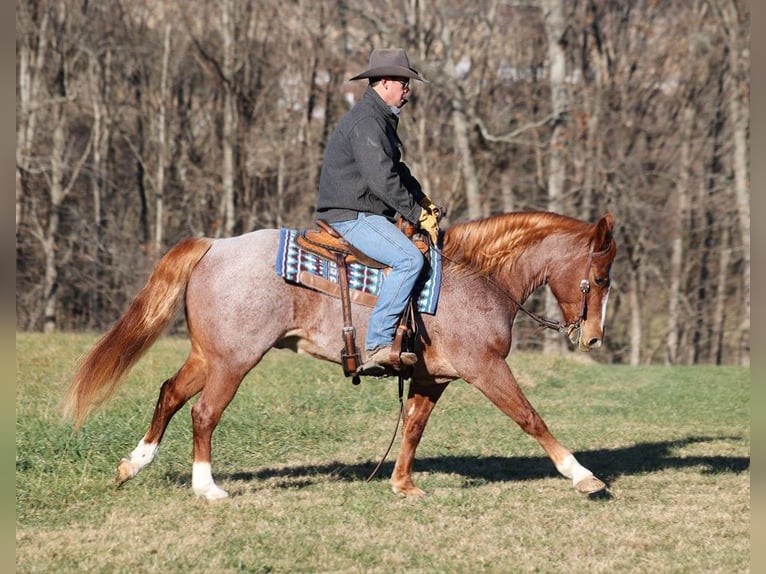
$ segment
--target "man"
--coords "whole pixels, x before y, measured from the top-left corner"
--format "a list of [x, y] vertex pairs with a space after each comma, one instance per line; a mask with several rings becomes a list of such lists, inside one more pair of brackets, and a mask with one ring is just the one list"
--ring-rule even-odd
[[[369, 320], [365, 346], [367, 358], [362, 367], [363, 371], [377, 366], [392, 367], [391, 349], [398, 321], [424, 264], [422, 253], [395, 225], [397, 214], [425, 230], [435, 244], [438, 238], [437, 208], [422, 191], [419, 183], [401, 160], [401, 142], [396, 132], [400, 110], [406, 104], [412, 79], [425, 81], [418, 71], [412, 68], [404, 49], [375, 49], [370, 55], [368, 69], [350, 80], [368, 79], [369, 83], [361, 100], [346, 113], [329, 139], [321, 171], [316, 217], [325, 220], [351, 244], [366, 255], [391, 267], [390, 274], [386, 277]], [[398, 359], [403, 366], [410, 366], [418, 360], [414, 353], [403, 352]]]

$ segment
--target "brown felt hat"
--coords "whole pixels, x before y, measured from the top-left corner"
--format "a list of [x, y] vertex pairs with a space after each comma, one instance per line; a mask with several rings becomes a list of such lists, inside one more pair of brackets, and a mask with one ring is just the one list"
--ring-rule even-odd
[[393, 48], [391, 49], [374, 49], [370, 55], [368, 69], [361, 73], [351, 78], [350, 81], [368, 78], [395, 77], [406, 77], [426, 82], [419, 72], [411, 67], [408, 58], [404, 49]]

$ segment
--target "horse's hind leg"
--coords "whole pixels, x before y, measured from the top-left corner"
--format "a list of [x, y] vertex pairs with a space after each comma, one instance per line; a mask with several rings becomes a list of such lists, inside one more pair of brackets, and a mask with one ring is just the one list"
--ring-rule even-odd
[[164, 382], [161, 388], [149, 429], [133, 451], [125, 458], [121, 459], [118, 465], [116, 480], [119, 486], [136, 475], [152, 461], [159, 447], [160, 442], [170, 421], [175, 414], [189, 399], [201, 390], [206, 381], [205, 362], [193, 352], [178, 372], [172, 377]]
[[193, 433], [193, 448], [192, 489], [197, 496], [212, 500], [226, 498], [228, 493], [217, 486], [213, 480], [211, 466], [212, 434], [220, 420], [223, 412], [233, 398], [247, 370], [233, 370], [223, 364], [219, 364], [217, 368], [211, 366], [209, 379], [198, 399], [191, 410]]
[[416, 450], [421, 438], [429, 417], [436, 403], [441, 396], [447, 384], [425, 384], [413, 379], [409, 389], [408, 398], [404, 414], [404, 422], [400, 449], [391, 478], [391, 486], [394, 493], [409, 497], [418, 497], [426, 494], [415, 485], [412, 479], [412, 468]]

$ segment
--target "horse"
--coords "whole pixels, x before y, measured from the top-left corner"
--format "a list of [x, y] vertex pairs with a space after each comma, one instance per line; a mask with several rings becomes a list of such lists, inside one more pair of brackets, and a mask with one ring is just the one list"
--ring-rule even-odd
[[[62, 404], [76, 431], [92, 411], [111, 397], [127, 373], [160, 336], [184, 303], [191, 350], [178, 372], [162, 383], [149, 427], [132, 452], [118, 463], [116, 481], [121, 486], [153, 460], [171, 418], [192, 396], [199, 395], [191, 410], [193, 432], [192, 493], [210, 501], [229, 496], [214, 482], [211, 466], [211, 437], [220, 419], [244, 378], [271, 348], [287, 349], [339, 364], [341, 299], [283, 280], [274, 269], [280, 229], [262, 229], [227, 238], [192, 237], [181, 240], [157, 262], [147, 281], [117, 321], [80, 360]], [[435, 314], [416, 314], [412, 347], [418, 356], [402, 403], [400, 448], [389, 482], [394, 493], [412, 498], [425, 495], [411, 478], [416, 449], [435, 405], [450, 382], [460, 378], [480, 391], [527, 434], [536, 439], [560, 474], [571, 480], [576, 491], [589, 496], [608, 493], [606, 485], [557, 440], [525, 396], [507, 362], [511, 347], [513, 322], [524, 303], [534, 291], [547, 284], [558, 303], [564, 323], [555, 323], [577, 349], [586, 352], [602, 345], [612, 263], [617, 249], [610, 212], [593, 224], [554, 212], [505, 213], [449, 226], [441, 232], [442, 282]], [[363, 341], [370, 308], [353, 303], [353, 317]]]

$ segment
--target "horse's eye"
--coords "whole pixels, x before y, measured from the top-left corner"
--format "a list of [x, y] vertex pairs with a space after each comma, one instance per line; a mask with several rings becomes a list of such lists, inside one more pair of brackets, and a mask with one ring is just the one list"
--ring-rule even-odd
[[595, 284], [600, 287], [604, 287], [608, 285], [609, 283], [609, 277], [605, 278], [596, 276], [594, 279]]

